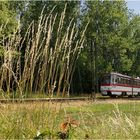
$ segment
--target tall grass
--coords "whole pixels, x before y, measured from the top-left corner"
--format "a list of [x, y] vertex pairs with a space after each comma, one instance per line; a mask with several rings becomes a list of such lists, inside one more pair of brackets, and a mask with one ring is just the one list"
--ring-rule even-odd
[[[55, 92], [58, 97], [61, 92], [64, 97], [67, 93], [69, 96], [70, 85], [72, 78], [75, 66], [76, 61], [83, 47], [84, 39], [84, 35], [86, 28], [82, 31], [79, 31], [76, 26], [76, 24], [72, 18], [70, 22], [66, 28], [64, 27], [66, 6], [60, 17], [56, 14], [53, 14], [54, 7], [48, 15], [45, 15], [42, 10], [39, 20], [37, 24], [33, 21], [28, 28], [23, 38], [20, 34], [20, 29], [16, 32], [10, 37], [6, 40], [1, 41], [4, 52], [1, 58], [2, 62], [0, 66], [0, 89], [4, 90], [10, 95], [14, 91], [19, 94], [22, 99], [27, 94], [31, 94], [32, 92], [36, 92], [47, 93], [51, 98]], [[56, 31], [56, 29], [58, 22], [58, 27]]]
[[[121, 108], [122, 106], [116, 105], [94, 104], [92, 105], [84, 102], [84, 107], [83, 102], [79, 103], [71, 102], [70, 101], [68, 106], [66, 103], [60, 104], [62, 103], [55, 103], [49, 102], [51, 103], [37, 103], [15, 104], [10, 104], [0, 105], [0, 125], [1, 123], [0, 132], [0, 138], [3, 139], [34, 139], [32, 138], [57, 139], [64, 138], [64, 136], [70, 139], [86, 139], [84, 138], [91, 139], [140, 139], [140, 132], [139, 134], [140, 127], [140, 121], [139, 114], [134, 110], [135, 104], [133, 103], [122, 103], [125, 107], [125, 111]], [[75, 104], [75, 106], [71, 107], [69, 106]], [[81, 104], [81, 106], [77, 107], [78, 104]], [[102, 111], [102, 107], [106, 109]], [[137, 105], [139, 106], [139, 102]]]

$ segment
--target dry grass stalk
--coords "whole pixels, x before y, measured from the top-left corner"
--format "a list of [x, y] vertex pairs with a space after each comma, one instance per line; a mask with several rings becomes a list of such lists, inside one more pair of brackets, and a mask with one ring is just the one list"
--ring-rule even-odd
[[[57, 96], [60, 96], [60, 92], [62, 92], [62, 96], [65, 96], [65, 93], [69, 93], [71, 81], [76, 61], [78, 57], [83, 46], [84, 39], [84, 35], [85, 29], [82, 33], [80, 38], [77, 37], [80, 32], [77, 30], [76, 25], [72, 19], [64, 33], [64, 25], [66, 6], [65, 6], [64, 10], [61, 15], [58, 25], [57, 31], [55, 30], [56, 24], [56, 19], [58, 19], [58, 14], [52, 15], [55, 6], [52, 10], [49, 15], [43, 15], [43, 10], [37, 25], [33, 21], [27, 30], [27, 31], [23, 39], [17, 31], [13, 37], [8, 40], [6, 44], [3, 41], [3, 46], [5, 49], [3, 58], [3, 63], [0, 69], [0, 87], [2, 90], [4, 86], [6, 91], [9, 93], [14, 90], [18, 91], [19, 89], [21, 95], [25, 93], [40, 92], [45, 92], [52, 96], [54, 95], [54, 92], [57, 92]], [[18, 55], [14, 55], [13, 51], [14, 52], [18, 52]], [[53, 38], [53, 43], [51, 42]], [[57, 35], [54, 37], [53, 35]]]

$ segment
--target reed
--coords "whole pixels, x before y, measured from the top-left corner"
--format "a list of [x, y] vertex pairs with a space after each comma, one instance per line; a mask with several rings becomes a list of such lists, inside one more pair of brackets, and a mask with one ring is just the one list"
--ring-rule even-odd
[[[64, 10], [61, 14], [60, 19], [57, 14], [53, 14], [54, 7], [48, 15], [45, 15], [42, 10], [38, 23], [34, 23], [34, 21], [31, 23], [23, 37], [20, 36], [20, 29], [16, 32], [12, 36], [8, 38], [8, 41], [3, 40], [2, 42], [4, 50], [4, 55], [1, 57], [2, 63], [0, 66], [0, 88], [5, 91], [10, 95], [13, 91], [19, 94], [21, 98], [25, 97], [34, 92], [39, 92], [48, 94], [51, 98], [55, 92], [57, 96], [61, 96], [65, 97], [66, 93], [69, 95], [70, 85], [77, 58], [78, 58], [84, 43], [84, 35], [87, 25], [83, 31], [79, 31], [76, 26], [76, 22], [75, 24], [72, 18], [67, 27], [64, 27], [65, 13], [67, 6], [65, 6]], [[55, 28], [58, 24], [58, 29]], [[55, 21], [58, 20], [59, 18], [59, 22]], [[53, 36], [55, 33], [56, 37]], [[82, 35], [79, 37], [78, 35]]]

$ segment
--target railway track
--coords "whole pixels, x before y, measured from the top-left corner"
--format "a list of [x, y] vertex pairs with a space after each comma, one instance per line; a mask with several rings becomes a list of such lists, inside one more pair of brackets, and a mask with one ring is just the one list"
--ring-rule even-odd
[[0, 103], [10, 103], [15, 102], [13, 103], [20, 102], [50, 102], [48, 101], [58, 102], [73, 101], [79, 100], [84, 101], [90, 100], [90, 98], [88, 97], [76, 97], [72, 98], [33, 98], [19, 99], [0, 99]]
[[[10, 103], [14, 102], [12, 103], [27, 102], [51, 102], [49, 101], [58, 102], [73, 101], [87, 101], [91, 100], [89, 101], [93, 100], [89, 97], [75, 97], [71, 98], [34, 98], [18, 99], [0, 99], [0, 103]], [[127, 97], [119, 97], [115, 98], [105, 97], [100, 96], [102, 97], [98, 97], [94, 100], [99, 101], [104, 101], [113, 100], [111, 101], [115, 100], [113, 101], [118, 100], [129, 100], [127, 101], [132, 100], [140, 100], [140, 97], [131, 97], [133, 98]]]

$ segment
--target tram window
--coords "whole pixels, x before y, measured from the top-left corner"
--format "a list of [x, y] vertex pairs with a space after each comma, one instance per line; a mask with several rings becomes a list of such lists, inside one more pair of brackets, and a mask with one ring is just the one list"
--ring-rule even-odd
[[123, 83], [124, 82], [123, 84], [127, 84], [127, 79], [124, 79]]
[[122, 78], [121, 77], [119, 83], [122, 84], [123, 82]]
[[133, 85], [140, 86], [140, 81], [139, 80], [135, 80], [131, 83], [133, 83]]
[[136, 85], [136, 82], [134, 80], [134, 85]]
[[118, 83], [118, 78], [116, 78], [115, 81], [115, 83]]
[[135, 81], [133, 81], [133, 85], [135, 85]]
[[127, 84], [127, 79], [125, 79], [125, 84]]
[[131, 78], [130, 83], [130, 85], [133, 85], [133, 80]]
[[140, 86], [140, 81], [137, 81], [137, 85]]
[[118, 83], [123, 84], [123, 80], [124, 79], [120, 78], [120, 82]]
[[115, 83], [119, 84], [120, 82], [120, 78], [118, 76], [115, 80]]
[[114, 81], [114, 77], [111, 78], [111, 82], [113, 85]]
[[131, 82], [128, 78], [127, 80], [127, 84], [131, 84]]
[[126, 78], [121, 78], [121, 84], [130, 84], [130, 80]]
[[104, 82], [105, 84], [109, 84], [110, 83], [110, 79], [105, 79]]
[[136, 85], [138, 86], [139, 85], [139, 81], [136, 80]]
[[124, 79], [124, 84], [128, 83], [126, 81], [128, 80]]
[[121, 84], [123, 83], [123, 79], [121, 77], [117, 77], [115, 81], [116, 83]]
[[116, 76], [115, 75], [111, 75], [111, 82], [112, 84], [116, 83]]
[[121, 78], [121, 84], [125, 83], [124, 82], [124, 79]]
[[110, 77], [111, 76], [104, 76], [102, 80], [102, 84], [110, 84], [110, 80], [111, 82]]
[[134, 81], [134, 85], [137, 85], [137, 81], [135, 79]]
[[122, 79], [122, 84], [125, 84], [125, 79]]

